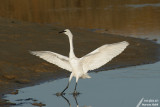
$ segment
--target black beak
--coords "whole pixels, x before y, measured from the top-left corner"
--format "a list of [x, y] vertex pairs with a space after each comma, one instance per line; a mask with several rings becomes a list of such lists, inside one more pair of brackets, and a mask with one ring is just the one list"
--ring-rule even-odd
[[61, 31], [58, 33], [63, 33], [67, 31], [65, 31]]

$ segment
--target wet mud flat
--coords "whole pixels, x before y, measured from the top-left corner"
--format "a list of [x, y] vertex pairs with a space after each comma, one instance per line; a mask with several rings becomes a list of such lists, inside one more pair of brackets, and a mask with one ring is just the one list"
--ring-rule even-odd
[[[10, 93], [15, 94], [17, 93], [11, 93], [16, 89], [33, 85], [46, 81], [51, 80], [62, 78], [69, 76], [68, 72], [59, 68], [56, 66], [49, 63], [30, 54], [29, 53], [30, 50], [34, 50], [41, 51], [39, 50], [48, 51], [53, 51], [59, 53], [63, 55], [68, 56], [69, 50], [69, 42], [67, 36], [62, 34], [58, 34], [58, 32], [64, 30], [65, 28], [57, 25], [51, 24], [41, 24], [22, 22], [14, 20], [10, 20], [2, 18], [0, 18], [0, 106], [7, 106], [12, 105], [4, 100], [2, 100], [4, 94]], [[102, 45], [107, 44], [123, 41], [128, 41], [130, 44], [125, 51], [106, 65], [99, 69], [94, 72], [100, 72], [98, 71], [113, 69], [121, 67], [133, 66], [142, 64], [153, 63], [159, 60], [160, 50], [160, 46], [153, 41], [128, 37], [124, 37], [119, 35], [105, 34], [95, 33], [84, 29], [70, 28], [74, 36], [73, 40], [75, 53], [77, 57], [81, 57], [86, 54], [92, 51]]]

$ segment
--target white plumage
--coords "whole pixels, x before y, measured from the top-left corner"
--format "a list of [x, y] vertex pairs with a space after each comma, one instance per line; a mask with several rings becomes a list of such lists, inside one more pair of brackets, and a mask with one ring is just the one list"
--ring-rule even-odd
[[115, 57], [121, 53], [126, 47], [127, 45], [128, 47], [128, 42], [124, 41], [122, 42], [110, 44], [107, 44], [102, 46], [90, 53], [81, 58], [83, 64], [83, 68], [86, 74], [88, 71], [89, 70], [93, 70], [98, 68], [104, 65], [108, 62], [112, 60]]
[[62, 68], [71, 72], [72, 70], [72, 69], [69, 62], [69, 58], [65, 56], [52, 52], [48, 51], [31, 51], [32, 54], [41, 58], [49, 62], [50, 63], [57, 65], [57, 66]]
[[62, 92], [61, 94], [67, 89], [71, 80], [73, 76], [76, 77], [76, 84], [75, 88], [74, 93], [76, 93], [76, 89], [77, 83], [79, 78], [90, 78], [90, 76], [86, 73], [90, 70], [93, 70], [98, 68], [104, 65], [118, 55], [123, 52], [123, 51], [129, 44], [128, 42], [124, 41], [116, 43], [111, 44], [107, 44], [100, 47], [90, 53], [86, 55], [81, 58], [77, 58], [74, 53], [73, 44], [73, 36], [69, 29], [67, 29], [59, 33], [63, 33], [66, 34], [69, 38], [70, 48], [69, 57], [64, 56], [53, 52], [47, 51], [31, 51], [31, 54], [35, 55], [45, 60], [62, 68], [71, 72], [70, 79], [69, 77], [69, 82], [67, 86]]

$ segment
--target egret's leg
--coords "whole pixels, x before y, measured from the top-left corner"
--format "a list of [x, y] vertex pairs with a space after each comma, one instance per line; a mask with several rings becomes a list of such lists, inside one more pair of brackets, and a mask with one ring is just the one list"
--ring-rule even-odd
[[75, 88], [73, 94], [74, 97], [78, 96], [80, 93], [76, 91], [77, 85], [78, 83], [76, 81]]
[[71, 80], [73, 76], [73, 73], [70, 74], [72, 75], [70, 75], [68, 83], [66, 87], [61, 93], [62, 95], [64, 93], [69, 86]]
[[77, 93], [76, 90], [79, 78], [77, 75], [76, 80], [76, 82], [74, 90], [74, 93]]
[[80, 93], [76, 91], [77, 86], [79, 77], [76, 77], [76, 81], [75, 88], [73, 94], [73, 96], [78, 96]]
[[69, 81], [66, 87], [61, 93], [64, 93], [65, 91], [69, 86]]
[[76, 92], [77, 84], [77, 82], [76, 82], [74, 90], [74, 92]]

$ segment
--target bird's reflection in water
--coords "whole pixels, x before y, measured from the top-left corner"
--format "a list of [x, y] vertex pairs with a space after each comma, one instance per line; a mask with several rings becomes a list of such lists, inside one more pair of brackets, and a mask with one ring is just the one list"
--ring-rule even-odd
[[[72, 107], [70, 101], [63, 95], [62, 94], [62, 98], [68, 103], [69, 107]], [[76, 103], [77, 107], [80, 107], [77, 100], [77, 96], [74, 96], [73, 94], [74, 99]], [[92, 107], [90, 106], [80, 106], [83, 107]]]

